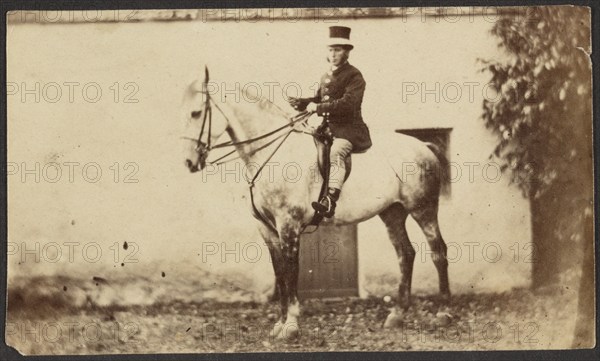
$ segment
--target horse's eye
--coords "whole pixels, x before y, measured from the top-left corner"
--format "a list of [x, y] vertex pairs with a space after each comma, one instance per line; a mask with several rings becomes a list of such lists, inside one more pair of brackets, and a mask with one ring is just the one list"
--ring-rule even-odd
[[201, 114], [201, 111], [192, 111], [191, 113], [191, 117], [197, 119], [195, 118], [199, 118]]

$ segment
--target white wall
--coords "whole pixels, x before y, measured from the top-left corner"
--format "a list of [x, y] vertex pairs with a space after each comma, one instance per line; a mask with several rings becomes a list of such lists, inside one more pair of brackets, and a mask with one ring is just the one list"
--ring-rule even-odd
[[[232, 82], [300, 82], [306, 94], [325, 68], [324, 53], [318, 42], [331, 24], [309, 22], [209, 23], [200, 22], [62, 25], [18, 24], [8, 27], [8, 83], [35, 89], [35, 82], [40, 84], [40, 100], [28, 94], [23, 102], [20, 93], [8, 96], [8, 161], [33, 167], [33, 163], [97, 162], [104, 173], [96, 184], [83, 180], [80, 166], [70, 184], [66, 167], [56, 184], [43, 179], [37, 184], [29, 174], [23, 183], [20, 172], [8, 177], [9, 237], [14, 255], [9, 258], [9, 277], [38, 274], [97, 275], [116, 277], [126, 274], [151, 274], [167, 269], [192, 275], [196, 267], [227, 274], [234, 271], [252, 278], [254, 285], [243, 285], [260, 291], [270, 286], [272, 273], [265, 246], [258, 263], [246, 260], [221, 262], [220, 255], [202, 258], [203, 246], [224, 242], [229, 249], [260, 242], [247, 206], [246, 182], [202, 181], [202, 175], [189, 175], [182, 165], [178, 139], [180, 102], [184, 87], [208, 64], [215, 79]], [[498, 57], [494, 39], [487, 32], [492, 24], [481, 19], [466, 19], [453, 23], [415, 19], [345, 20], [352, 28], [356, 48], [350, 61], [361, 69], [368, 83], [363, 115], [373, 131], [391, 131], [399, 127], [452, 126], [452, 162], [486, 162], [494, 142], [478, 118], [481, 107], [481, 91], [470, 101], [465, 93], [457, 104], [412, 96], [402, 101], [403, 82], [447, 83], [486, 82], [486, 76], [477, 73], [476, 57]], [[461, 259], [450, 266], [451, 286], [455, 291], [510, 288], [528, 283], [530, 264], [512, 261], [511, 245], [519, 241], [521, 249], [529, 240], [528, 204], [515, 189], [508, 187], [504, 176], [499, 183], [487, 183], [478, 172], [473, 183], [465, 179], [465, 167], [462, 179], [452, 185], [452, 197], [443, 203], [439, 217], [446, 241], [459, 244], [463, 252]], [[398, 275], [396, 259], [380, 221], [375, 219], [359, 226], [359, 259], [362, 276]], [[414, 289], [432, 292], [438, 281], [430, 261], [422, 263], [417, 254]], [[134, 242], [139, 246], [138, 263], [120, 264], [125, 253], [122, 248], [115, 263], [113, 243]], [[503, 251], [499, 263], [482, 262], [482, 246], [496, 241]], [[81, 93], [82, 86], [96, 82], [103, 92], [98, 103], [86, 102]], [[93, 241], [104, 251], [97, 263], [86, 262], [80, 249]], [[51, 252], [36, 263], [30, 254], [20, 265], [23, 241], [32, 250], [39, 241], [41, 251]], [[125, 162], [136, 162], [138, 183], [123, 184]], [[137, 84], [136, 103], [123, 103], [123, 97], [133, 89], [122, 88], [128, 81]], [[63, 253], [55, 264], [47, 260], [53, 257], [49, 242], [58, 242]], [[464, 242], [479, 242], [473, 263], [469, 262]], [[72, 263], [66, 256], [65, 242], [79, 242]], [[409, 233], [417, 244], [425, 242], [414, 223], [409, 223]], [[63, 96], [54, 103], [50, 82], [58, 83]], [[79, 82], [70, 103], [65, 82]], [[116, 103], [110, 87], [117, 81], [122, 90]], [[111, 164], [120, 163], [119, 183], [114, 181]], [[382, 293], [396, 288], [371, 286], [373, 292]], [[284, 107], [280, 92], [274, 100]]]

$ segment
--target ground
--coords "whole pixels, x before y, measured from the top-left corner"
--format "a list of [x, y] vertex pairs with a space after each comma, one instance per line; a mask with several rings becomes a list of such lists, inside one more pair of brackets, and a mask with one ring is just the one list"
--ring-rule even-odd
[[527, 289], [518, 289], [503, 293], [472, 293], [455, 295], [450, 305], [442, 306], [433, 295], [415, 295], [412, 308], [398, 316], [399, 322], [392, 328], [382, 328], [394, 300], [373, 297], [362, 299], [312, 300], [303, 301], [300, 338], [290, 342], [284, 342], [271, 339], [268, 334], [276, 318], [277, 304], [262, 302], [220, 302], [213, 300], [197, 302], [170, 301], [141, 305], [96, 306], [88, 303], [77, 307], [38, 302], [39, 307], [29, 309], [18, 306], [10, 307], [11, 297], [7, 323], [7, 343], [25, 354], [168, 353], [255, 352], [342, 351], [464, 350], [569, 348], [572, 338], [577, 302], [570, 287], [534, 292]]

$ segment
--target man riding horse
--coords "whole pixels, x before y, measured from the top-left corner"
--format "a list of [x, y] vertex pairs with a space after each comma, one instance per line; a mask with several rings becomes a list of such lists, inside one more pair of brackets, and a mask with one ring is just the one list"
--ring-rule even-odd
[[[206, 89], [209, 77], [206, 67], [204, 81], [195, 80], [185, 89], [182, 113], [184, 126], [182, 138], [185, 142], [184, 163], [191, 173], [204, 169], [209, 164], [217, 164], [223, 158], [207, 163], [211, 149], [234, 148], [224, 157], [237, 152], [248, 169], [253, 165], [262, 164], [248, 184], [253, 213], [258, 219], [258, 229], [269, 250], [279, 292], [280, 312], [270, 335], [279, 339], [292, 339], [299, 336], [300, 302], [298, 298], [298, 286], [300, 267], [300, 241], [307, 224], [315, 219], [309, 201], [316, 194], [312, 172], [301, 173], [298, 182], [290, 182], [284, 173], [273, 173], [273, 178], [259, 177], [261, 169], [272, 159], [280, 164], [297, 164], [302, 169], [313, 169], [315, 153], [308, 150], [314, 144], [315, 136], [325, 139], [320, 133], [309, 137], [294, 125], [305, 121], [308, 114], [302, 113], [290, 119], [288, 113], [278, 107], [266, 107], [255, 102], [240, 102], [222, 97], [217, 103]], [[423, 177], [421, 173], [415, 176], [401, 177], [405, 164], [419, 165], [424, 169], [443, 169], [447, 161], [435, 146], [406, 135], [390, 133], [378, 135], [385, 141], [378, 154], [366, 155], [355, 161], [352, 179], [344, 183], [344, 206], [337, 209], [336, 219], [339, 224], [356, 224], [378, 215], [386, 226], [388, 234], [397, 254], [401, 276], [398, 288], [398, 306], [405, 310], [410, 307], [412, 275], [416, 252], [409, 238], [405, 225], [408, 215], [412, 217], [423, 231], [432, 253], [432, 260], [438, 272], [440, 294], [444, 303], [450, 299], [447, 252], [447, 247], [440, 230], [438, 219], [439, 195], [444, 173], [434, 171]], [[347, 62], [348, 52], [351, 48], [348, 28], [333, 27], [330, 31], [329, 60], [332, 66], [331, 72], [323, 76], [318, 93], [312, 98], [290, 100], [291, 104], [298, 109], [307, 109], [320, 115], [335, 137], [332, 151], [334, 163], [346, 174], [344, 159], [351, 152], [366, 151], [371, 145], [368, 127], [363, 123], [360, 109], [365, 86], [361, 73]], [[345, 175], [335, 174], [331, 181], [331, 188], [314, 207], [332, 215]], [[383, 326], [398, 323], [400, 312], [391, 312]], [[214, 144], [225, 132], [231, 140]], [[385, 161], [376, 161], [381, 156], [385, 156]], [[373, 180], [377, 182], [377, 189], [373, 189]], [[304, 153], [297, 149], [307, 149]]]
[[368, 128], [362, 119], [361, 106], [366, 83], [360, 71], [348, 62], [349, 54], [353, 47], [350, 41], [350, 28], [341, 26], [330, 26], [329, 31], [329, 38], [327, 43], [328, 53], [327, 59], [331, 66], [330, 70], [321, 77], [319, 89], [314, 97], [308, 98], [298, 98], [290, 97], [289, 102], [295, 110], [302, 111], [316, 112], [324, 121], [334, 137], [330, 152], [331, 168], [337, 168], [337, 172], [332, 169], [329, 173], [329, 187], [326, 195], [321, 198], [319, 202], [312, 202], [313, 209], [327, 218], [333, 217], [346, 174], [345, 159], [351, 152], [358, 153], [364, 152], [372, 145]]

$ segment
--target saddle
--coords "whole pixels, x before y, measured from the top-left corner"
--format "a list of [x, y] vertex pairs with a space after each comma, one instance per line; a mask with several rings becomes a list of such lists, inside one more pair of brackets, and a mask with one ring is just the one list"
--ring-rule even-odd
[[[317, 202], [326, 195], [329, 186], [330, 164], [331, 166], [330, 157], [330, 151], [333, 140], [333, 136], [326, 121], [325, 121], [315, 129], [313, 135], [314, 142], [317, 150], [317, 163], [320, 174], [323, 179]], [[347, 180], [351, 172], [352, 166], [351, 155], [349, 154], [345, 159], [345, 165], [346, 171], [344, 181]], [[315, 213], [309, 225], [313, 225], [318, 226], [324, 217], [316, 212]]]

